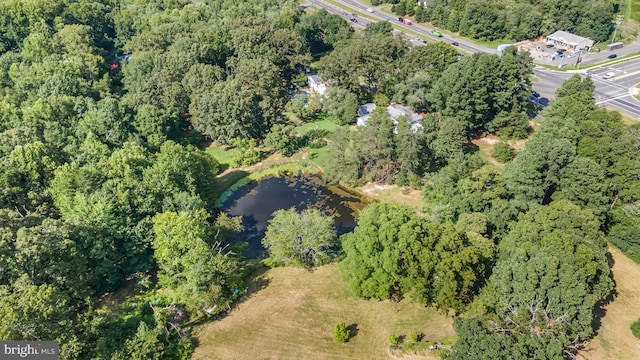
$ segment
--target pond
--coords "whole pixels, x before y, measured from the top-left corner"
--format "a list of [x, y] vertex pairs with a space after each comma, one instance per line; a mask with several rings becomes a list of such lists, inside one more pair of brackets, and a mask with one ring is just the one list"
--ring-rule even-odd
[[222, 205], [222, 210], [232, 216], [242, 216], [245, 230], [240, 233], [232, 235], [231, 242], [246, 241], [248, 245], [244, 255], [251, 258], [261, 257], [266, 254], [261, 242], [273, 212], [294, 207], [299, 211], [310, 208], [317, 209], [334, 218], [334, 224], [339, 235], [353, 230], [356, 224], [355, 219], [359, 211], [372, 201], [355, 192], [340, 186], [326, 186], [318, 176], [302, 175], [295, 176], [271, 177], [253, 182], [236, 190]]

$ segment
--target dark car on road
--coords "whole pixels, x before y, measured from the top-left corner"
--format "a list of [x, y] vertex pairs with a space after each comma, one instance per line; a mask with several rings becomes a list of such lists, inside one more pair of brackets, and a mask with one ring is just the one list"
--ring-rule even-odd
[[611, 54], [607, 57], [610, 59], [613, 59], [617, 57], [617, 55], [615, 54]]
[[451, 45], [455, 46], [459, 46], [459, 43], [454, 41], [454, 42], [451, 43]]

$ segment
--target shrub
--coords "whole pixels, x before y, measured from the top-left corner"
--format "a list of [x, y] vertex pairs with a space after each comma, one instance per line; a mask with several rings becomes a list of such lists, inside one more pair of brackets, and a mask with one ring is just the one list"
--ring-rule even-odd
[[512, 160], [514, 155], [513, 149], [507, 144], [503, 142], [498, 142], [500, 143], [495, 144], [493, 151], [493, 157], [498, 161], [502, 163], [504, 163], [508, 162]]
[[413, 343], [417, 343], [419, 340], [420, 335], [416, 332], [411, 332], [408, 336], [409, 341]]
[[390, 346], [395, 347], [399, 344], [399, 340], [400, 340], [398, 336], [394, 334], [391, 334], [388, 339], [388, 342]]
[[632, 324], [630, 328], [631, 328], [633, 334], [636, 338], [640, 339], [640, 319], [638, 320]]
[[339, 322], [335, 327], [333, 331], [333, 335], [337, 342], [345, 343], [349, 340], [350, 336], [350, 331], [347, 327], [344, 322]]
[[232, 167], [245, 166], [249, 166], [259, 162], [262, 158], [262, 152], [257, 149], [257, 143], [255, 139], [235, 139], [231, 142], [235, 148], [233, 154], [230, 158], [230, 164]]

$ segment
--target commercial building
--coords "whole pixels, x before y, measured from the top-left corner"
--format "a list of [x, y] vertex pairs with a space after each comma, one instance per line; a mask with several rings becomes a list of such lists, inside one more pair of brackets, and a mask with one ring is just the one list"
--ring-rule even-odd
[[552, 34], [546, 37], [545, 41], [554, 45], [558, 48], [563, 48], [572, 51], [576, 51], [580, 49], [589, 48], [593, 46], [594, 42], [593, 40], [583, 37], [564, 31], [557, 31]]

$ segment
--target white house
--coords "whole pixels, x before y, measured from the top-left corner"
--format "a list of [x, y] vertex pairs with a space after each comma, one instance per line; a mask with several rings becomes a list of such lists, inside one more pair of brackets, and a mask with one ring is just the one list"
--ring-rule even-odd
[[312, 91], [321, 95], [325, 94], [327, 90], [327, 83], [322, 80], [319, 75], [311, 75], [309, 76], [308, 77], [308, 82], [309, 86]]
[[[411, 131], [416, 132], [424, 128], [420, 122], [423, 116], [412, 111], [409, 107], [393, 103], [386, 108], [394, 124], [394, 133], [398, 134], [398, 119], [404, 117], [409, 122]], [[358, 111], [357, 126], [365, 126], [371, 112], [376, 109], [376, 104], [368, 103], [363, 105], [359, 106]]]

